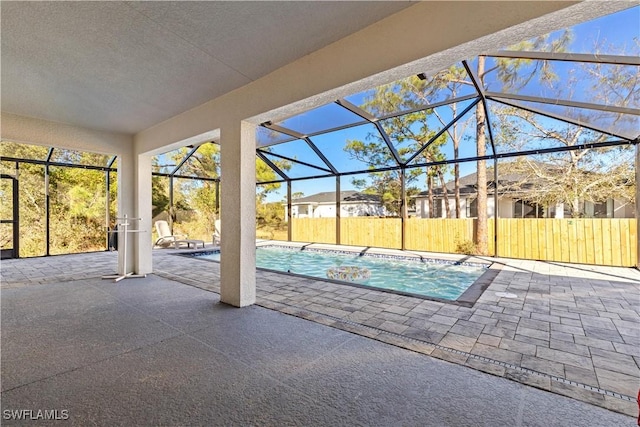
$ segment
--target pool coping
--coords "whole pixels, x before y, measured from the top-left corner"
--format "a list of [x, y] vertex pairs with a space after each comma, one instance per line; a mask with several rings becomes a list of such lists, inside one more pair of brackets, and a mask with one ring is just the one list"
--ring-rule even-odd
[[[315, 280], [394, 294], [470, 308], [474, 305], [497, 276], [502, 268], [501, 263], [491, 263], [484, 260], [477, 262], [467, 262], [472, 256], [464, 256], [460, 259], [448, 259], [444, 257], [435, 258], [426, 257], [415, 251], [411, 252], [406, 255], [399, 255], [398, 252], [405, 254], [405, 251], [393, 250], [382, 248], [367, 247], [363, 250], [356, 247], [349, 247], [336, 249], [324, 244], [318, 247], [309, 247], [314, 243], [289, 242], [282, 244], [271, 242], [258, 242], [255, 247], [282, 247], [282, 248], [346, 254], [359, 254], [359, 255], [379, 258], [411, 260], [411, 262], [431, 262], [452, 265], [482, 267], [486, 269], [459, 297], [454, 300], [384, 288], [357, 283], [307, 275], [260, 267], [255, 267], [258, 270], [295, 277]], [[220, 252], [220, 247], [203, 250], [192, 250], [171, 254], [174, 255], [197, 259], [199, 254], [211, 254]], [[202, 258], [201, 260], [220, 264], [220, 261]]]

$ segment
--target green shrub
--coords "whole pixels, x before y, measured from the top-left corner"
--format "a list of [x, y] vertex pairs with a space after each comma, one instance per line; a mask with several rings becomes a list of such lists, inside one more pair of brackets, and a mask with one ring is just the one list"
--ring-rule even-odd
[[477, 247], [475, 243], [473, 241], [469, 240], [456, 240], [456, 250], [455, 248], [456, 253], [464, 254], [473, 255], [477, 254]]

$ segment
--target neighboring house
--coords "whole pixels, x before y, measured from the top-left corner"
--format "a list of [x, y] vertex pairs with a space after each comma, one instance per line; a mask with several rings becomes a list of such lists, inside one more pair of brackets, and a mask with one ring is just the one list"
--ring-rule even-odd
[[[296, 199], [291, 201], [292, 218], [319, 218], [336, 217], [336, 192], [322, 192], [312, 195]], [[352, 191], [342, 191], [340, 194], [340, 217], [371, 216], [383, 216], [387, 213], [379, 196]], [[285, 206], [285, 218], [288, 218], [286, 204]]]
[[[523, 182], [522, 177], [516, 173], [501, 175], [499, 182], [498, 203], [499, 218], [560, 218], [571, 217], [570, 207], [562, 203], [550, 206], [546, 206], [523, 200], [518, 197], [518, 191], [514, 191], [511, 187], [516, 183], [520, 191], [536, 191], [533, 183]], [[581, 217], [590, 218], [633, 218], [635, 214], [635, 207], [632, 203], [621, 200], [609, 199], [600, 203], [593, 203], [589, 201], [580, 201], [580, 207]], [[476, 173], [460, 177], [461, 218], [472, 218], [477, 217], [477, 202]], [[446, 203], [441, 187], [435, 187], [433, 191], [434, 207], [435, 213], [432, 217], [429, 211], [428, 192], [424, 191], [415, 196], [416, 202], [416, 216], [423, 218], [446, 218]], [[488, 191], [487, 205], [488, 217], [495, 217], [495, 205], [493, 171], [489, 168], [487, 175], [488, 179], [487, 183]], [[448, 201], [452, 216], [455, 216], [455, 204], [454, 181], [446, 182]]]

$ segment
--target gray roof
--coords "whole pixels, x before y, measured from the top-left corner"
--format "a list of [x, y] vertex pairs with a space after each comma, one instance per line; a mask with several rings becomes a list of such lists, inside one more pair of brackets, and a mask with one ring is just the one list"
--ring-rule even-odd
[[[359, 192], [352, 190], [340, 192], [341, 202], [373, 202], [380, 203], [381, 199], [378, 195], [373, 195]], [[324, 203], [335, 203], [336, 198], [335, 196], [335, 192], [321, 192], [312, 195], [292, 200], [292, 204]]]
[[[541, 179], [521, 172], [501, 172], [499, 168], [498, 187], [500, 193], [508, 193], [516, 190], [530, 190], [535, 188], [536, 184], [541, 185]], [[461, 195], [477, 194], [477, 173], [473, 173], [460, 177], [459, 182]], [[486, 172], [488, 192], [493, 195], [493, 188], [495, 188], [494, 173], [493, 167], [488, 167]], [[551, 172], [560, 173], [561, 170], [556, 166], [536, 162], [537, 166]], [[455, 182], [453, 180], [446, 182], [446, 187], [449, 194], [454, 193], [455, 189]], [[439, 184], [433, 187], [433, 194], [437, 196], [443, 194], [442, 188]], [[427, 197], [429, 192], [425, 190], [417, 194], [415, 197]]]

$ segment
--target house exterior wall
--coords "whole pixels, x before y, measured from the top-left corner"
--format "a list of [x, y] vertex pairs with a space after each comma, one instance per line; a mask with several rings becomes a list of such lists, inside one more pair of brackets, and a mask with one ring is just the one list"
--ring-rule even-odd
[[[331, 217], [335, 217], [336, 215], [336, 207], [335, 203], [330, 205], [319, 205], [314, 209], [313, 213], [313, 217], [316, 218]], [[341, 214], [343, 210], [341, 206]]]
[[[618, 200], [609, 199], [607, 202], [607, 211], [606, 218], [633, 218], [635, 214], [635, 208], [634, 204]], [[515, 206], [516, 200], [512, 198], [504, 197], [499, 199], [498, 209], [498, 214], [500, 218], [515, 218]], [[429, 218], [429, 206], [427, 197], [418, 197], [416, 200], [416, 216], [422, 218]], [[461, 197], [461, 213], [460, 218], [467, 218], [468, 206], [476, 197]], [[595, 210], [594, 204], [590, 202], [584, 202], [582, 204], [586, 217], [593, 217]], [[550, 217], [557, 218], [564, 218], [564, 204], [560, 203], [555, 206], [553, 213]], [[493, 196], [490, 195], [487, 200], [487, 209], [489, 218], [493, 218], [495, 213], [494, 210], [495, 205]], [[437, 217], [441, 218], [446, 218], [446, 212], [443, 199], [439, 198], [434, 198], [434, 203], [440, 203], [442, 208], [442, 214]], [[452, 215], [455, 211], [455, 199], [449, 198]]]
[[345, 204], [344, 201], [341, 205], [341, 217], [349, 217], [372, 216], [385, 216], [386, 212], [385, 207], [381, 205], [376, 203], [373, 204], [369, 203]]
[[[302, 204], [292, 205], [292, 218], [330, 218], [336, 216], [336, 206], [334, 203], [320, 204], [313, 204]], [[385, 216], [385, 208], [379, 204], [357, 203], [349, 203], [341, 202], [340, 217], [379, 216]], [[285, 218], [287, 218], [287, 208], [285, 205]]]
[[499, 198], [498, 211], [498, 216], [501, 218], [514, 218], [514, 206], [513, 199], [509, 198]]
[[635, 215], [635, 204], [618, 200], [614, 200], [613, 207], [613, 218], [633, 218]]
[[[429, 204], [427, 198], [418, 197], [416, 200], [416, 216], [422, 218], [430, 218]], [[461, 197], [460, 209], [461, 211], [460, 218], [468, 218], [467, 212], [471, 204], [475, 197]], [[494, 216], [495, 207], [494, 198], [492, 197], [488, 197], [487, 202], [487, 211], [490, 218]], [[446, 209], [444, 203], [446, 202], [441, 198], [434, 198], [434, 203], [439, 203], [441, 207], [441, 215], [437, 216], [440, 218], [446, 218]], [[449, 198], [449, 205], [453, 217], [455, 214], [455, 198]], [[504, 202], [501, 201], [499, 206], [501, 218], [502, 216], [502, 212]], [[507, 206], [508, 202], [504, 205]]]

